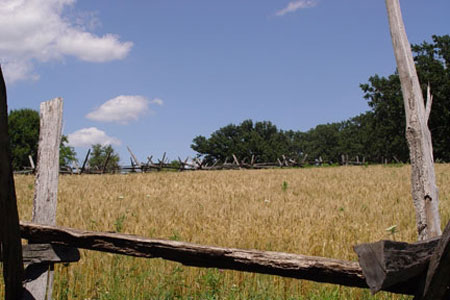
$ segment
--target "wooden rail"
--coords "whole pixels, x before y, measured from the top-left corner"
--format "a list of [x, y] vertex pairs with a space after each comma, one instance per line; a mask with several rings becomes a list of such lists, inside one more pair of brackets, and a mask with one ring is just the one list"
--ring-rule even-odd
[[[181, 263], [188, 266], [225, 269], [273, 275], [292, 278], [310, 280], [325, 283], [330, 283], [353, 287], [368, 288], [363, 272], [358, 263], [328, 258], [268, 251], [250, 250], [201, 245], [185, 242], [146, 238], [132, 235], [104, 232], [83, 231], [75, 229], [28, 223], [21, 222], [21, 237], [42, 243], [49, 243], [71, 247], [146, 258], [160, 258]], [[418, 284], [418, 278], [381, 289], [389, 292], [413, 295], [416, 291]]]

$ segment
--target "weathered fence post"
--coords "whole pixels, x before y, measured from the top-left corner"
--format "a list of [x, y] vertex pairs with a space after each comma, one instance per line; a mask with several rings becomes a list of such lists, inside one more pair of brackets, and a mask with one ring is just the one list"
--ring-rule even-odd
[[[40, 129], [38, 153], [36, 179], [35, 191], [33, 205], [32, 222], [45, 225], [56, 225], [56, 214], [58, 185], [59, 167], [59, 151], [61, 140], [63, 98], [57, 98], [50, 101], [41, 103], [40, 108]], [[37, 277], [32, 281], [26, 284], [26, 288], [31, 295], [37, 300], [51, 299], [52, 295], [53, 275], [53, 264], [48, 264], [44, 263], [35, 265], [33, 267]]]
[[165, 163], [166, 155], [166, 151], [165, 153], [164, 151], [163, 156], [161, 160], [159, 160], [159, 166], [158, 171], [162, 171], [163, 167]]
[[386, 4], [393, 46], [398, 68], [401, 84], [405, 108], [406, 122], [406, 137], [408, 142], [410, 154], [412, 173], [411, 183], [412, 187], [412, 195], [416, 211], [416, 218], [419, 240], [423, 240], [440, 235], [442, 232], [440, 226], [440, 220], [438, 208], [438, 189], [436, 185], [432, 147], [431, 135], [427, 123], [431, 106], [431, 96], [428, 100], [429, 102], [426, 109], [413, 58], [410, 45], [407, 38], [400, 8], [399, 0], [386, 0]]
[[[232, 154], [233, 159], [235, 164], [237, 165], [240, 170], [241, 168], [241, 163], [240, 165], [239, 161], [235, 155], [236, 154]], [[281, 163], [280, 164], [281, 166]]]
[[142, 169], [142, 165], [138, 160], [137, 158], [132, 151], [128, 145], [127, 148], [127, 149], [130, 154], [132, 159], [131, 158], [132, 165], [134, 160], [134, 163], [137, 167]]
[[79, 174], [81, 174], [85, 171], [86, 165], [88, 161], [89, 156], [91, 151], [91, 149], [88, 149], [88, 151], [82, 165], [82, 167]]
[[29, 160], [31, 169], [33, 172], [34, 174], [35, 169], [35, 165], [33, 159], [31, 155], [28, 156]]
[[0, 66], [0, 250], [3, 263], [3, 275], [5, 287], [5, 300], [19, 299], [23, 291], [22, 283], [24, 271], [23, 268], [21, 239], [20, 235], [19, 222], [14, 183], [9, 140], [8, 134], [7, 111], [7, 101], [6, 88], [2, 72]]

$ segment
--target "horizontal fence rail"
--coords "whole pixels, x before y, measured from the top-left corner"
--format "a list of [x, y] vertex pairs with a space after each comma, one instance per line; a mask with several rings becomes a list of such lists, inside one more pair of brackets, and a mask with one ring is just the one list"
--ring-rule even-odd
[[[337, 284], [353, 287], [368, 288], [363, 272], [358, 263], [328, 258], [278, 252], [230, 248], [200, 245], [185, 242], [146, 238], [137, 236], [117, 233], [85, 231], [75, 229], [28, 223], [21, 222], [20, 226], [22, 238], [29, 239], [41, 243], [50, 243], [70, 247], [147, 258], [160, 258], [181, 263], [188, 266], [224, 269], [274, 275], [291, 278], [310, 280], [318, 282]], [[398, 293], [414, 295], [418, 282], [414, 281], [408, 281], [382, 290]]]

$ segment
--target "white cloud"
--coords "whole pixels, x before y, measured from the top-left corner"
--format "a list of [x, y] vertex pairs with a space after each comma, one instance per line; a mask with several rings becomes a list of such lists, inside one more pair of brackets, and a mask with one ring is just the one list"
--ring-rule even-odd
[[65, 9], [73, 6], [76, 0], [0, 0], [0, 35], [1, 39], [0, 48], [0, 55], [5, 71], [6, 80], [10, 82], [27, 79], [34, 79], [38, 76], [33, 72], [35, 62], [46, 62], [52, 60], [60, 60], [66, 56], [73, 56], [81, 60], [92, 62], [104, 62], [113, 60], [122, 59], [129, 53], [133, 44], [129, 42], [121, 42], [117, 35], [109, 34], [98, 36], [87, 31], [92, 28], [96, 21], [94, 14], [90, 19], [86, 13], [84, 18], [69, 18], [64, 13]]
[[276, 16], [284, 16], [285, 14], [294, 12], [300, 9], [310, 8], [316, 6], [318, 2], [316, 1], [318, 0], [296, 0], [298, 1], [293, 1], [289, 2], [287, 6], [280, 10], [275, 13]]
[[61, 37], [58, 41], [57, 47], [62, 53], [75, 56], [82, 60], [90, 62], [104, 62], [117, 59], [123, 59], [128, 53], [132, 45], [131, 42], [120, 43], [116, 35], [108, 34], [100, 38], [97, 37], [87, 32], [79, 32], [71, 30], [69, 35]]
[[108, 136], [105, 132], [95, 127], [91, 127], [89, 128], [84, 128], [76, 131], [68, 135], [68, 145], [75, 147], [89, 147], [94, 144], [109, 145], [120, 145], [121, 141], [117, 138]]
[[158, 98], [155, 98], [150, 101], [151, 104], [155, 104], [159, 106], [161, 106], [165, 103], [164, 102], [162, 99]]
[[13, 82], [19, 80], [28, 79], [35, 80], [39, 79], [39, 75], [35, 74], [33, 71], [33, 66], [31, 62], [27, 61], [9, 61], [2, 65], [5, 80], [8, 82]]
[[149, 107], [150, 101], [142, 96], [132, 96], [122, 95], [109, 100], [104, 103], [99, 107], [93, 111], [87, 114], [86, 117], [91, 120], [105, 122], [116, 122], [122, 124], [126, 124], [130, 121], [134, 121], [138, 120], [140, 116], [145, 114], [149, 111]]

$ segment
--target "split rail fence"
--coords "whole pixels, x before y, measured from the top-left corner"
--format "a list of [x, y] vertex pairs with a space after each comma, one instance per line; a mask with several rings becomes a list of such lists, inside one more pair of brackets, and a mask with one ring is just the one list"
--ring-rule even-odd
[[[2, 253], [6, 299], [51, 299], [53, 280], [53, 267], [55, 263], [67, 263], [79, 261], [80, 257], [78, 249], [85, 249], [146, 258], [160, 258], [181, 263], [188, 266], [225, 269], [274, 275], [361, 288], [369, 288], [373, 294], [381, 290], [396, 293], [415, 295], [415, 299], [450, 299], [450, 221], [441, 237], [411, 244], [393, 241], [382, 241], [354, 246], [360, 262], [352, 262], [329, 258], [286, 253], [207, 246], [177, 241], [155, 239], [116, 233], [86, 231], [56, 226], [56, 207], [57, 203], [59, 142], [61, 137], [62, 111], [62, 99], [58, 98], [41, 104], [41, 124], [32, 223], [21, 223], [11, 218], [15, 203], [15, 195], [12, 170], [6, 147], [0, 148], [0, 158], [8, 157], [0, 163], [10, 167], [0, 169], [9, 171], [2, 175], [1, 187]], [[0, 127], [0, 141], [7, 145], [7, 133], [4, 124]], [[28, 245], [21, 246], [20, 238], [28, 240]], [[2, 116], [1, 123], [6, 122], [6, 109]], [[6, 105], [6, 93], [1, 98]], [[12, 202], [13, 206], [3, 205]], [[20, 242], [9, 243], [15, 239]], [[17, 233], [13, 230], [17, 224]]]
[[[223, 163], [218, 160], [213, 163], [209, 163], [204, 159], [187, 157], [183, 162], [179, 156], [177, 161], [170, 163], [164, 151], [162, 158], [153, 160], [153, 155], [147, 157], [147, 162], [140, 162], [129, 147], [126, 148], [130, 154], [130, 165], [121, 166], [112, 169], [108, 167], [111, 154], [106, 155], [105, 159], [101, 166], [96, 168], [91, 168], [88, 163], [91, 152], [90, 148], [84, 159], [81, 168], [75, 160], [72, 166], [63, 167], [59, 169], [60, 174], [96, 174], [119, 173], [130, 173], [139, 172], [143, 173], [155, 171], [171, 170], [178, 171], [218, 170], [262, 169], [287, 168], [302, 168], [306, 166], [315, 166], [334, 165], [333, 161], [324, 161], [321, 156], [317, 159], [309, 160], [307, 153], [301, 157], [295, 158], [283, 155], [274, 162], [256, 162], [255, 155], [239, 160], [235, 154], [232, 154], [231, 159], [226, 158]], [[366, 162], [364, 156], [361, 161], [357, 155], [353, 159], [349, 159], [349, 155], [342, 155], [339, 165], [364, 165]], [[16, 174], [36, 174], [36, 168], [33, 158], [29, 155], [30, 166], [19, 171], [15, 171]], [[383, 158], [381, 162], [387, 164], [388, 160]], [[391, 162], [401, 163], [397, 158]]]

